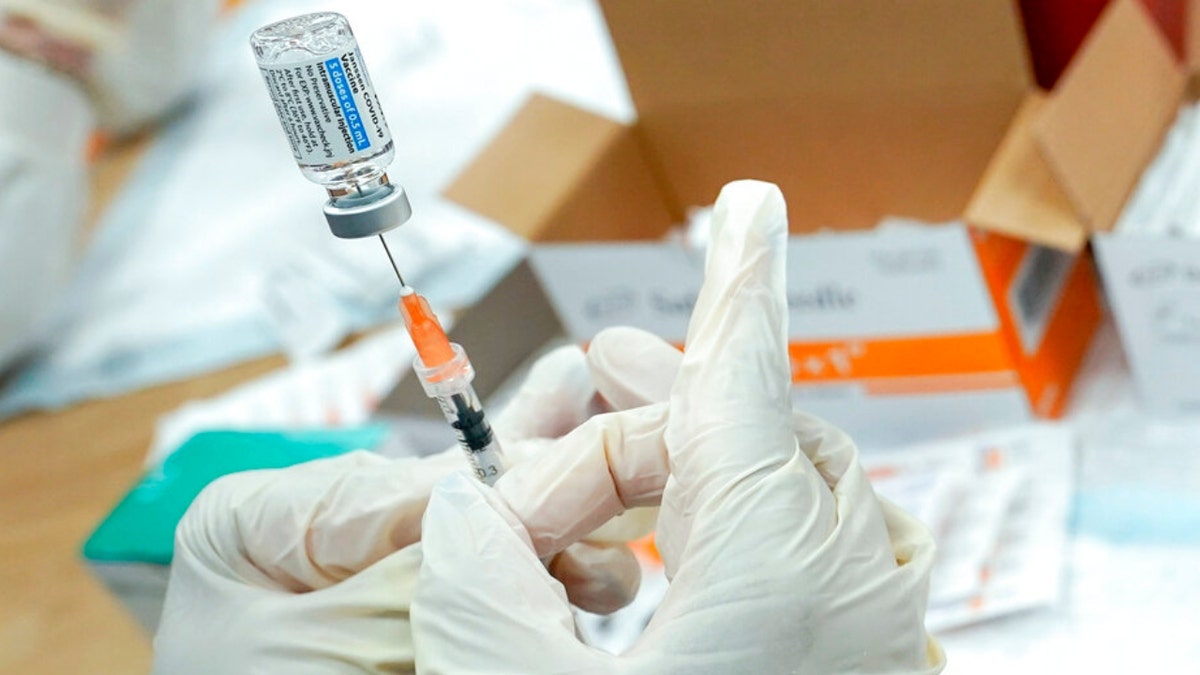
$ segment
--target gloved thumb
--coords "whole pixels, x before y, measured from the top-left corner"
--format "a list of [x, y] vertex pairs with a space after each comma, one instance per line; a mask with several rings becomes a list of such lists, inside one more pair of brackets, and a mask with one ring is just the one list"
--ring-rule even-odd
[[606, 656], [580, 642], [575, 635], [574, 621], [563, 586], [551, 577], [538, 559], [525, 526], [496, 493], [463, 474], [453, 474], [438, 484], [432, 494], [423, 519], [423, 558], [411, 611], [414, 644], [420, 672], [439, 673], [490, 672], [570, 672], [593, 671]]

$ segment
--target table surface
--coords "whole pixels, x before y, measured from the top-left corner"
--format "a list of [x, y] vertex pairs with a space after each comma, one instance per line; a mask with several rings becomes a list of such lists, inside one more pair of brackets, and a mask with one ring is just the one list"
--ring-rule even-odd
[[[149, 671], [151, 639], [80, 561], [79, 550], [86, 537], [137, 478], [154, 433], [155, 419], [191, 399], [211, 396], [284, 365], [282, 357], [269, 357], [179, 383], [161, 386], [118, 397], [79, 404], [60, 411], [25, 415], [0, 424], [0, 561], [0, 673], [132, 673]], [[104, 210], [144, 150], [145, 140], [110, 149], [95, 163], [90, 224]]]

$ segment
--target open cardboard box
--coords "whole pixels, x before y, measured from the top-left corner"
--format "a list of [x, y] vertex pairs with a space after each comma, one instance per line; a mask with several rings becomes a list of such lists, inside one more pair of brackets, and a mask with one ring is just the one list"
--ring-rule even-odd
[[[1116, 0], [1053, 93], [1034, 86], [1018, 10], [1012, 0], [792, 0], [782, 3], [600, 0], [639, 115], [636, 125], [623, 125], [544, 97], [534, 97], [446, 191], [448, 197], [535, 241], [530, 261], [542, 285], [506, 302], [477, 335], [458, 331], [480, 368], [491, 367], [477, 352], [504, 323], [521, 326], [521, 313], [549, 303], [569, 338], [586, 342], [602, 325], [635, 324], [682, 344], [692, 301], [701, 282], [702, 253], [663, 238], [691, 206], [710, 204], [729, 180], [755, 178], [779, 183], [790, 206], [789, 294], [794, 391], [799, 405], [842, 426], [867, 444], [898, 442], [1062, 413], [1071, 382], [1100, 317], [1091, 260], [1083, 250], [1090, 234], [1111, 227], [1139, 174], [1156, 149], [1184, 91], [1184, 74], [1152, 20], [1135, 0]], [[960, 225], [873, 228], [888, 215]], [[511, 334], [517, 352], [531, 353], [542, 343], [534, 330]]]
[[[1149, 412], [1162, 417], [1194, 416], [1200, 412], [1200, 357], [1200, 264], [1200, 242], [1170, 237], [1115, 232], [1100, 234], [1093, 240], [1109, 301], [1142, 403]], [[1185, 41], [1188, 71], [1192, 82], [1189, 98], [1195, 101], [1200, 70], [1200, 2], [1193, 0], [1186, 4]]]

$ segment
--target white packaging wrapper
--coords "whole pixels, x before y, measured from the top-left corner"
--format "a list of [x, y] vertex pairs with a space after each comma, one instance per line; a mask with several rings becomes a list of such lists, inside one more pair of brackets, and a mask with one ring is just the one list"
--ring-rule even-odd
[[103, 126], [119, 134], [135, 130], [154, 120], [182, 101], [195, 87], [210, 57], [206, 50], [215, 33], [221, 0], [133, 0], [124, 4], [124, 10], [118, 18], [122, 39], [98, 51], [89, 76], [96, 99], [98, 113]]
[[0, 51], [0, 100], [0, 369], [36, 342], [39, 327], [63, 295], [74, 264], [78, 236], [88, 198], [85, 151], [95, 123], [92, 108], [80, 87], [70, 80], [47, 69]]

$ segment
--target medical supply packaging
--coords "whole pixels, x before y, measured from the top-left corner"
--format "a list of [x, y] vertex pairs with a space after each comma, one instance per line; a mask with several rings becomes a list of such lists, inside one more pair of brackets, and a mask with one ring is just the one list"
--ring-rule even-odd
[[[1101, 315], [1092, 260], [1085, 247], [1091, 234], [1111, 227], [1138, 175], [1152, 156], [1184, 92], [1184, 74], [1149, 14], [1134, 0], [1113, 2], [1053, 92], [1035, 86], [1017, 3], [1007, 0], [793, 0], [783, 1], [600, 0], [639, 117], [635, 124], [623, 125], [546, 97], [534, 96], [445, 191], [448, 198], [504, 224], [534, 242], [529, 259], [546, 297], [524, 296], [507, 307], [516, 324], [530, 303], [549, 302], [568, 336], [584, 343], [606, 325], [637, 325], [681, 345], [703, 271], [703, 251], [669, 232], [692, 208], [711, 204], [725, 182], [753, 177], [779, 184], [788, 202], [791, 230], [788, 283], [791, 351], [797, 405], [845, 427], [865, 445], [915, 440], [1060, 414]], [[468, 345], [489, 339], [487, 332], [459, 337]], [[512, 340], [533, 342], [515, 330]]]
[[166, 592], [174, 550], [176, 528], [191, 504], [207, 485], [221, 476], [241, 471], [281, 468], [307, 461], [340, 455], [355, 449], [378, 447], [388, 430], [379, 425], [326, 430], [268, 432], [208, 431], [193, 435], [160, 464], [146, 473], [97, 527], [83, 546], [82, 557], [92, 571], [151, 635], [157, 630]]
[[[1173, 418], [1200, 414], [1200, 322], [1200, 242], [1193, 236], [1186, 237], [1148, 228], [1123, 228], [1099, 234], [1093, 241], [1111, 311], [1115, 319], [1140, 398], [1147, 411], [1159, 417]], [[1200, 1], [1192, 0], [1186, 4], [1185, 38], [1186, 68], [1190, 83], [1187, 99], [1194, 103], [1197, 99], [1200, 68]], [[1185, 173], [1196, 159], [1184, 159], [1173, 168]], [[1189, 175], [1156, 177], [1164, 182], [1190, 180]], [[1186, 222], [1182, 229], [1195, 231], [1196, 223]], [[1154, 181], [1148, 174], [1144, 180]]]

